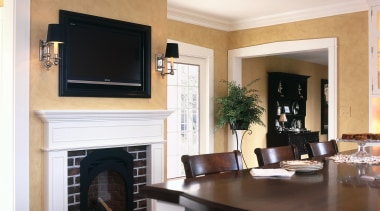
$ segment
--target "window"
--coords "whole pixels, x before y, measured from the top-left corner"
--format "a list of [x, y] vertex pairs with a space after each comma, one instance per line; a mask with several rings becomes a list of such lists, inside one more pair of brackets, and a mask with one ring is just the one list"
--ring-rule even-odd
[[176, 41], [169, 40], [168, 42], [175, 42], [179, 44], [179, 48], [180, 58], [176, 60], [175, 67], [175, 75], [167, 75], [167, 109], [177, 111], [167, 118], [167, 178], [172, 178], [184, 176], [183, 164], [180, 159], [183, 154], [197, 154], [210, 153], [214, 151], [213, 138], [214, 125], [213, 82], [213, 50]]
[[372, 128], [369, 129], [372, 130], [373, 133], [380, 133], [380, 98], [373, 98], [372, 101]]
[[370, 81], [370, 85], [372, 85], [372, 94], [376, 95], [380, 94], [380, 61], [380, 20], [379, 22], [380, 14], [380, 5], [376, 5], [371, 8], [369, 22], [370, 31], [369, 29], [370, 57], [370, 73], [372, 80], [372, 84]]
[[369, 130], [374, 133], [380, 133], [380, 109], [379, 111], [380, 103], [380, 1], [370, 1], [369, 29], [369, 34], [370, 56], [369, 61], [370, 77], [370, 82], [369, 82], [371, 93], [369, 93], [370, 99], [369, 106], [370, 104], [369, 113]]
[[174, 110], [174, 113], [168, 117], [167, 126], [167, 136], [168, 174], [168, 178], [171, 178], [180, 176], [184, 176], [184, 170], [180, 159], [182, 155], [187, 154], [194, 155], [200, 153], [199, 146], [200, 135], [199, 130], [199, 116], [200, 112], [199, 107], [199, 79], [200, 65], [196, 64], [188, 64], [176, 63], [175, 66], [176, 71], [175, 75], [170, 75], [167, 80], [167, 105], [169, 110]]

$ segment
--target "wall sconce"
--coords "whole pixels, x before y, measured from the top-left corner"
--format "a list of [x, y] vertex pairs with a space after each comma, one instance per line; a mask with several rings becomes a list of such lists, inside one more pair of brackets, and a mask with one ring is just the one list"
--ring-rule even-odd
[[[54, 65], [58, 65], [60, 60], [59, 53], [59, 49], [58, 44], [62, 44], [63, 42], [64, 31], [62, 26], [58, 24], [49, 24], [48, 26], [48, 30], [47, 37], [46, 41], [42, 40], [39, 41], [39, 60], [43, 62], [47, 70], [54, 64]], [[51, 60], [50, 47], [53, 46], [53, 63]]]
[[[156, 54], [156, 71], [161, 72], [162, 79], [163, 78], [164, 78], [166, 74], [174, 75], [174, 58], [179, 58], [179, 54], [178, 45], [177, 43], [167, 43], [165, 54], [166, 55], [160, 54]], [[164, 67], [165, 58], [168, 58], [170, 62], [170, 68], [167, 68], [167, 72], [165, 72], [165, 65]]]

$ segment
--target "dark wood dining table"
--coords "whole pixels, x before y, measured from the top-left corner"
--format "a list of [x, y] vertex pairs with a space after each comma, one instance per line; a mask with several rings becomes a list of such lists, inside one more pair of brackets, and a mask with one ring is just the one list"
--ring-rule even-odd
[[[230, 211], [239, 210], [314, 210], [329, 210], [333, 211], [342, 210], [380, 210], [380, 180], [372, 180], [362, 176], [373, 176], [380, 175], [380, 165], [357, 164], [337, 163], [332, 160], [320, 157], [315, 159], [324, 161], [324, 166], [322, 170], [306, 174], [297, 173], [289, 178], [275, 177], [253, 177], [250, 173], [250, 169], [211, 175], [190, 179], [174, 179], [163, 183], [148, 185], [140, 189], [140, 196], [181, 205], [188, 210], [226, 210]], [[367, 147], [373, 155], [380, 156], [380, 147]], [[277, 166], [273, 165], [265, 168], [274, 168]], [[346, 153], [353, 153], [354, 151], [343, 152]]]

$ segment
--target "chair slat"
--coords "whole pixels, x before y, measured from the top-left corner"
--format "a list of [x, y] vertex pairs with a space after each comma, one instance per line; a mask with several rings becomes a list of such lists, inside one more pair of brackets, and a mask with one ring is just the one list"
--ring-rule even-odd
[[191, 156], [189, 155], [183, 155], [181, 158], [185, 170], [186, 178], [193, 178], [202, 175], [212, 174], [236, 170], [242, 170], [242, 160], [240, 151], [236, 150], [232, 152], [216, 153], [196, 155]]
[[254, 150], [254, 154], [255, 153], [260, 167], [266, 165], [271, 164], [278, 163], [285, 160], [296, 160], [300, 159], [300, 157], [296, 145], [290, 145], [288, 146], [273, 147], [267, 148], [257, 148]]
[[330, 156], [334, 155], [338, 153], [338, 148], [337, 144], [335, 140], [329, 140], [331, 141], [322, 142], [306, 143], [305, 146], [308, 152], [309, 159], [310, 158], [312, 158], [316, 156]]

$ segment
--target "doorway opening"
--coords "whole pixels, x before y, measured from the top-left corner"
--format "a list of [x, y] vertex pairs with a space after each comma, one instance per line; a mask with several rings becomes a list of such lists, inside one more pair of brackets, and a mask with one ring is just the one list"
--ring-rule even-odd
[[[258, 57], [276, 55], [280, 55], [290, 53], [313, 51], [322, 50], [327, 50], [328, 54], [328, 85], [329, 89], [328, 98], [329, 103], [328, 108], [329, 112], [328, 127], [328, 140], [337, 138], [337, 38], [324, 38], [322, 39], [299, 40], [293, 41], [287, 41], [271, 43], [247, 47], [231, 50], [228, 53], [228, 80], [233, 80], [240, 84], [242, 80], [242, 60], [246, 58]], [[229, 137], [229, 141], [233, 141], [234, 136], [230, 135]]]

